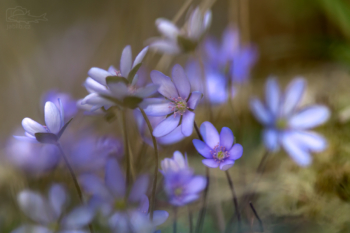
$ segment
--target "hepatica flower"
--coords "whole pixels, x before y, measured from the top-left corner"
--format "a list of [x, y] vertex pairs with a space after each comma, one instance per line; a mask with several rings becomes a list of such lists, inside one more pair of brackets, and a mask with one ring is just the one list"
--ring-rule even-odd
[[72, 98], [72, 96], [68, 93], [60, 92], [56, 90], [51, 90], [47, 92], [42, 96], [43, 103], [47, 103], [45, 102], [50, 101], [55, 104], [58, 109], [60, 108], [60, 104], [58, 100], [59, 99], [61, 100], [64, 111], [65, 122], [66, 121], [67, 121], [75, 116], [78, 110], [76, 104], [76, 100]]
[[206, 63], [212, 72], [221, 74], [232, 79], [233, 82], [238, 83], [242, 83], [248, 80], [250, 75], [250, 71], [256, 62], [258, 55], [257, 50], [255, 46], [250, 44], [246, 45], [242, 45], [240, 41], [239, 34], [238, 30], [232, 27], [228, 27], [223, 34], [221, 46], [215, 40], [211, 39], [207, 39], [204, 44], [204, 48], [206, 56]]
[[233, 166], [234, 162], [242, 156], [243, 152], [243, 148], [239, 143], [234, 144], [234, 136], [231, 130], [224, 126], [219, 134], [215, 127], [209, 122], [204, 122], [200, 127], [200, 132], [203, 138], [204, 142], [200, 140], [196, 139], [193, 140], [193, 143], [198, 152], [205, 158], [202, 162], [205, 165], [212, 168], [220, 167], [221, 170], [226, 170]]
[[259, 100], [255, 98], [251, 100], [251, 108], [254, 115], [265, 127], [263, 134], [266, 148], [271, 151], [277, 151], [281, 145], [292, 158], [297, 163], [302, 166], [306, 166], [310, 164], [312, 160], [310, 152], [321, 152], [326, 148], [327, 144], [326, 140], [320, 135], [309, 130], [322, 124], [330, 117], [330, 111], [326, 106], [318, 105], [309, 106], [304, 108], [300, 108], [300, 104], [306, 85], [306, 81], [301, 78], [295, 78], [288, 86], [284, 94], [282, 93], [275, 78], [269, 78], [266, 84], [266, 103], [264, 104]]
[[[104, 215], [108, 216], [108, 222], [111, 229], [120, 231], [116, 232], [124, 232], [125, 226], [124, 222], [129, 222], [129, 213], [133, 211], [137, 210], [147, 216], [148, 206], [145, 212], [146, 207], [145, 200], [145, 194], [148, 188], [148, 176], [143, 175], [137, 178], [127, 195], [126, 181], [116, 160], [111, 158], [106, 162], [105, 177], [104, 183], [98, 176], [91, 174], [85, 174], [80, 176], [80, 183], [87, 193], [92, 194], [92, 202], [97, 208], [101, 209]], [[167, 218], [169, 214], [165, 211], [154, 211], [153, 216], [153, 223], [156, 225], [162, 224]]]
[[164, 159], [161, 164], [162, 168], [162, 173], [164, 176], [164, 188], [169, 198], [169, 202], [173, 205], [178, 206], [182, 206], [187, 204], [199, 198], [199, 193], [205, 189], [207, 183], [205, 178], [202, 176], [195, 176], [192, 169], [188, 165], [187, 161], [179, 151], [175, 151], [174, 154], [173, 159]]
[[30, 118], [24, 118], [22, 121], [22, 125], [25, 132], [25, 136], [14, 136], [15, 138], [26, 141], [35, 142], [39, 142], [46, 143], [55, 144], [61, 136], [68, 125], [70, 121], [64, 124], [64, 112], [62, 104], [59, 99], [60, 105], [59, 109], [53, 102], [47, 101], [44, 108], [45, 114], [45, 121], [46, 125], [42, 125], [35, 121]]
[[187, 23], [186, 28], [180, 29], [170, 21], [166, 19], [160, 18], [156, 20], [156, 25], [159, 31], [164, 37], [153, 41], [150, 46], [151, 48], [156, 49], [164, 53], [173, 54], [177, 54], [183, 52], [190, 52], [196, 49], [198, 44], [209, 27], [211, 22], [211, 11], [209, 10], [203, 14], [198, 6], [191, 14]]
[[65, 213], [65, 209], [67, 202], [67, 195], [65, 190], [60, 184], [53, 184], [48, 193], [48, 198], [45, 198], [38, 193], [28, 190], [22, 191], [18, 196], [18, 203], [21, 209], [28, 218], [35, 222], [35, 224], [31, 224], [23, 225], [11, 232], [14, 233], [71, 233], [75, 232], [85, 233], [86, 226], [90, 223], [94, 216], [94, 212], [93, 209], [87, 206], [81, 206], [74, 209], [66, 215]]
[[156, 93], [158, 86], [154, 84], [148, 85], [137, 89], [136, 84], [138, 75], [136, 74], [141, 65], [141, 63], [148, 50], [148, 47], [144, 48], [135, 58], [134, 63], [132, 60], [132, 52], [130, 46], [126, 46], [123, 51], [120, 62], [120, 70], [115, 69], [112, 65], [107, 71], [96, 67], [91, 68], [88, 73], [89, 77], [85, 81], [84, 85], [89, 93], [83, 100], [79, 101], [79, 104], [83, 105], [87, 104], [89, 109], [93, 111], [97, 110], [103, 107], [107, 109], [112, 106], [121, 106], [134, 109], [141, 103], [144, 98]]
[[155, 70], [151, 72], [151, 78], [153, 82], [159, 86], [158, 92], [166, 98], [164, 99], [151, 98], [146, 100], [145, 101], [144, 109], [147, 115], [154, 116], [167, 116], [167, 118], [162, 121], [154, 128], [153, 135], [156, 137], [162, 137], [174, 131], [179, 125], [181, 120], [181, 131], [184, 136], [189, 136], [192, 134], [195, 115], [194, 111], [199, 101], [202, 97], [202, 93], [197, 91], [191, 92], [191, 88], [190, 83], [182, 67], [177, 64], [172, 69], [172, 79], [160, 72]]

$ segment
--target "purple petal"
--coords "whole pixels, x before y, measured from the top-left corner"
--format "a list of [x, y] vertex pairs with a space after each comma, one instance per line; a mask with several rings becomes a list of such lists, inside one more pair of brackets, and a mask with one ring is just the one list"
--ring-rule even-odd
[[197, 7], [191, 14], [188, 23], [188, 36], [192, 39], [197, 40], [202, 35], [203, 31], [203, 17], [200, 9]]
[[45, 227], [38, 225], [24, 225], [12, 231], [11, 233], [52, 233], [54, 232]]
[[84, 83], [85, 88], [86, 88], [89, 93], [98, 93], [103, 94], [110, 95], [110, 93], [107, 89], [106, 86], [102, 85], [90, 77], [88, 77]]
[[284, 97], [283, 106], [283, 113], [286, 117], [287, 116], [297, 107], [301, 99], [306, 86], [306, 81], [302, 78], [295, 78], [288, 86]]
[[120, 167], [116, 159], [110, 158], [106, 163], [105, 178], [105, 182], [110, 191], [112, 192], [114, 196], [120, 198], [125, 196], [126, 189], [126, 185], [125, 180], [123, 174], [120, 169]]
[[108, 199], [112, 198], [111, 195], [104, 184], [103, 183], [101, 179], [95, 175], [91, 174], [84, 174], [79, 177], [79, 182], [81, 186], [85, 191], [86, 192], [93, 195], [97, 195], [103, 198], [107, 198]]
[[220, 164], [220, 170], [226, 171], [227, 170], [231, 167], [233, 166], [234, 162], [233, 160], [227, 160], [221, 163]]
[[186, 111], [186, 113], [184, 113], [182, 120], [182, 131], [183, 135], [187, 137], [191, 135], [193, 131], [193, 126], [195, 118], [195, 113], [190, 111]]
[[56, 185], [52, 185], [49, 191], [48, 198], [51, 206], [54, 212], [56, 217], [59, 218], [62, 212], [62, 209], [67, 200], [67, 197], [66, 192], [62, 185], [54, 184]]
[[230, 157], [230, 159], [235, 160], [239, 159], [242, 155], [243, 153], [243, 149], [242, 145], [241, 145], [237, 143], [230, 149], [229, 153]]
[[38, 132], [47, 132], [47, 130], [42, 125], [35, 121], [29, 118], [24, 118], [22, 121], [22, 125], [24, 130], [31, 135], [33, 135]]
[[141, 63], [146, 54], [147, 54], [149, 46], [146, 46], [136, 57], [134, 61], [133, 66], [134, 68], [137, 64]]
[[289, 122], [289, 126], [293, 128], [300, 129], [309, 129], [317, 126], [322, 124], [327, 121], [330, 115], [330, 112], [328, 108], [324, 106], [318, 105], [314, 105], [316, 106], [309, 107], [297, 113], [293, 116], [291, 118]]
[[217, 162], [213, 159], [206, 159], [202, 160], [202, 163], [208, 167], [213, 168], [215, 168], [219, 166], [218, 162]]
[[108, 72], [112, 74], [110, 75], [116, 75], [118, 71], [112, 64], [108, 69]]
[[225, 57], [227, 60], [227, 56], [231, 56], [239, 51], [240, 42], [239, 37], [240, 37], [239, 33], [237, 29], [232, 27], [227, 27], [224, 32], [222, 39], [222, 41], [221, 54], [225, 54], [226, 55]]
[[261, 102], [261, 101], [255, 98], [250, 101], [250, 106], [253, 113], [256, 118], [260, 123], [264, 124], [268, 124], [271, 122], [272, 118], [270, 113]]
[[176, 162], [176, 163], [180, 169], [183, 168], [185, 168], [187, 166], [186, 163], [185, 159], [181, 152], [179, 151], [175, 151], [173, 155], [173, 161]]
[[173, 112], [171, 105], [171, 102], [165, 99], [153, 98], [147, 98], [149, 99], [145, 99], [142, 103], [141, 106], [144, 110], [146, 114], [146, 115], [153, 116], [164, 116], [169, 114]]
[[154, 226], [157, 226], [163, 224], [167, 219], [169, 215], [167, 211], [161, 210], [157, 210], [153, 212], [153, 222]]
[[25, 191], [20, 192], [17, 198], [18, 203], [21, 210], [25, 213], [27, 217], [31, 218], [33, 221], [44, 224], [47, 224], [54, 220], [51, 212], [47, 202], [46, 201], [41, 195], [35, 192], [25, 190]]
[[156, 93], [158, 90], [159, 86], [154, 84], [149, 84], [151, 85], [148, 85], [144, 87], [140, 88], [135, 91], [134, 95], [142, 98], [145, 98]]
[[204, 157], [210, 159], [208, 158], [213, 158], [212, 154], [211, 153], [211, 148], [206, 144], [200, 140], [199, 139], [195, 139], [194, 138], [193, 143], [195, 147], [198, 152], [199, 153]]
[[109, 83], [108, 86], [110, 90], [110, 91], [114, 97], [120, 100], [121, 100], [127, 96], [129, 94], [128, 87], [124, 82], [111, 82], [113, 83]]
[[107, 71], [100, 68], [94, 67], [88, 71], [89, 78], [90, 77], [99, 83], [105, 86], [106, 86], [106, 77], [109, 76], [114, 75], [116, 74], [112, 74]]
[[141, 212], [146, 214], [147, 212], [148, 214], [149, 206], [149, 201], [148, 197], [144, 194], [141, 198], [140, 200], [140, 204], [138, 210]]
[[77, 208], [76, 208], [65, 216], [62, 221], [62, 225], [66, 228], [71, 229], [77, 229], [82, 228], [87, 225], [91, 222], [94, 216], [94, 212], [92, 208], [87, 206], [82, 206]]
[[220, 138], [218, 132], [214, 126], [213, 125], [213, 124], [207, 121], [205, 122], [203, 122], [200, 127], [200, 132], [206, 144], [212, 149], [220, 143]]
[[198, 199], [199, 197], [199, 195], [197, 194], [190, 194], [192, 195], [188, 195], [184, 197], [181, 201], [182, 203], [182, 205], [192, 202]]
[[158, 50], [164, 53], [169, 54], [177, 54], [181, 51], [179, 47], [175, 41], [160, 39], [158, 40], [156, 40], [150, 44], [150, 47], [154, 50]]
[[131, 46], [129, 45], [123, 49], [120, 62], [120, 70], [123, 77], [128, 77], [128, 75], [131, 69], [132, 65], [132, 55]]
[[118, 212], [116, 212], [110, 217], [108, 221], [109, 227], [113, 229], [115, 231], [113, 232], [118, 232], [125, 233], [129, 232], [130, 222], [126, 214]]
[[281, 141], [284, 148], [287, 152], [297, 164], [304, 167], [310, 165], [312, 161], [312, 158], [310, 154], [306, 150], [306, 148], [302, 148], [302, 147], [291, 133], [284, 133], [281, 138]]
[[46, 125], [50, 131], [52, 133], [56, 134], [60, 131], [61, 125], [61, 118], [59, 110], [55, 104], [49, 101], [47, 101], [45, 105], [45, 121]]
[[180, 121], [181, 115], [179, 114], [177, 115], [172, 115], [167, 118], [161, 122], [155, 127], [153, 132], [153, 136], [157, 137], [161, 137], [166, 135], [174, 130], [178, 125]]
[[279, 110], [280, 100], [280, 91], [279, 86], [275, 78], [269, 78], [266, 84], [266, 88], [265, 92], [266, 96], [266, 103], [269, 109], [273, 115], [277, 115]]
[[227, 150], [231, 148], [234, 141], [234, 136], [231, 130], [227, 127], [223, 127], [221, 130], [220, 135], [220, 145], [226, 148]]
[[166, 19], [160, 18], [159, 17], [156, 21], [156, 25], [160, 33], [171, 39], [176, 40], [179, 33], [179, 29], [170, 21]]
[[190, 83], [183, 68], [179, 64], [175, 64], [172, 70], [172, 78], [180, 97], [185, 100], [187, 99], [190, 93], [191, 88]]
[[115, 103], [102, 97], [98, 94], [97, 93], [93, 93], [88, 95], [81, 101], [81, 102], [82, 105], [86, 104], [99, 106], [101, 107], [107, 105], [115, 105]]
[[190, 97], [187, 103], [188, 107], [192, 109], [195, 109], [198, 103], [201, 99], [203, 95], [201, 92], [195, 91], [193, 92], [192, 92]]
[[130, 192], [128, 200], [130, 201], [128, 202], [139, 202], [142, 197], [142, 196], [146, 194], [148, 188], [149, 180], [148, 176], [146, 175], [142, 175], [141, 177], [140, 175], [134, 183]]
[[180, 125], [176, 128], [170, 133], [162, 137], [157, 138], [157, 141], [160, 143], [158, 144], [167, 145], [179, 142], [180, 141], [186, 137], [182, 134], [181, 125]]
[[177, 98], [179, 96], [174, 84], [169, 77], [166, 76], [162, 73], [158, 71], [154, 70], [150, 73], [151, 78], [153, 83], [159, 85], [158, 92], [169, 99]]
[[277, 151], [279, 148], [279, 134], [277, 130], [273, 129], [265, 129], [263, 133], [264, 143], [267, 149], [271, 151]]
[[325, 138], [318, 134], [310, 131], [294, 131], [292, 132], [291, 133], [293, 138], [305, 149], [309, 150], [313, 152], [320, 152], [326, 149], [327, 145], [327, 142]]
[[35, 137], [23, 136], [13, 136], [14, 138], [20, 141], [34, 143], [38, 143], [38, 142]]
[[191, 179], [191, 180], [186, 186], [186, 193], [191, 194], [196, 194], [204, 190], [207, 184], [206, 178], [202, 176], [196, 176]]

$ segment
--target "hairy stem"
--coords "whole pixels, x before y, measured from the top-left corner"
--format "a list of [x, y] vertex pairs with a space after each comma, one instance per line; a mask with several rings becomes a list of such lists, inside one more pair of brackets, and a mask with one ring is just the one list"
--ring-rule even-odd
[[233, 203], [235, 207], [235, 213], [237, 217], [238, 225], [238, 232], [241, 232], [241, 221], [240, 210], [239, 212], [237, 197], [235, 192], [233, 183], [230, 175], [228, 171], [226, 169], [226, 175], [228, 182], [230, 188], [232, 193]]
[[249, 203], [252, 210], [259, 223], [259, 228], [260, 232], [264, 232], [263, 224], [262, 221], [257, 213], [257, 212], [254, 207], [251, 201], [250, 203]]
[[151, 222], [153, 219], [153, 214], [155, 206], [155, 199], [157, 183], [159, 160], [158, 148], [156, 139], [155, 138], [153, 135], [153, 129], [151, 124], [146, 114], [142, 108], [139, 108], [147, 124], [149, 131], [151, 135], [154, 148], [155, 162], [154, 178], [153, 182], [152, 193], [150, 200], [150, 216]]
[[[56, 146], [57, 146], [64, 161], [66, 166], [67, 167], [73, 181], [73, 182], [78, 194], [79, 199], [83, 204], [83, 198], [81, 189], [78, 182], [75, 174], [64, 152], [59, 142], [57, 142]], [[91, 233], [94, 233], [93, 228], [91, 224], [89, 224], [89, 229]]]

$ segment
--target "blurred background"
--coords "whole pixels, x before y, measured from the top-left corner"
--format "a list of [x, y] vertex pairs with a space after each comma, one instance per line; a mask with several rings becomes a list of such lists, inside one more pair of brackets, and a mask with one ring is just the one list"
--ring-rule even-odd
[[[324, 153], [315, 155], [314, 164], [308, 168], [298, 168], [283, 151], [270, 158], [258, 190], [260, 195], [256, 202], [256, 208], [264, 223], [266, 232], [350, 232], [350, 174], [349, 159], [350, 151], [349, 104], [350, 28], [350, 1], [340, 0], [218, 0], [207, 3], [212, 5], [213, 19], [209, 34], [220, 39], [223, 31], [229, 25], [238, 25], [243, 43], [253, 42], [259, 49], [259, 59], [252, 72], [250, 84], [242, 88], [241, 94], [234, 99], [234, 105], [237, 109], [237, 119], [233, 119], [229, 112], [221, 107], [214, 108], [214, 125], [218, 128], [225, 126], [232, 128], [237, 139], [245, 148], [244, 156], [231, 170], [240, 200], [244, 198], [246, 184], [252, 180], [263, 150], [260, 137], [261, 128], [249, 111], [248, 100], [250, 95], [261, 95], [265, 79], [270, 75], [277, 75], [281, 83], [287, 83], [296, 75], [304, 76], [308, 81], [308, 92], [305, 101], [327, 104], [332, 109], [332, 120], [319, 130], [329, 141], [329, 149]], [[21, 121], [25, 116], [43, 122], [42, 95], [52, 89], [69, 93], [77, 100], [87, 94], [82, 84], [87, 76], [87, 71], [94, 66], [106, 69], [112, 64], [118, 66], [122, 49], [130, 43], [134, 56], [145, 46], [148, 38], [158, 36], [154, 21], [160, 17], [172, 19], [187, 2], [190, 9], [203, 2], [196, 0], [107, 0], [103, 1], [91, 0], [80, 1], [64, 0], [24, 0], [20, 1], [2, 0], [0, 4], [0, 73], [0, 142], [2, 157], [6, 157], [8, 141], [21, 126]], [[10, 169], [5, 161], [0, 166], [0, 232], [9, 232], [21, 221], [15, 217], [18, 210], [15, 197], [17, 192], [25, 187], [45, 187], [52, 176], [39, 185], [15, 169]], [[224, 175], [215, 170], [213, 186], [224, 187], [223, 193], [211, 189], [209, 193], [210, 210], [207, 214], [204, 232], [222, 232], [233, 213], [229, 192]], [[100, 135], [109, 134], [119, 135], [118, 127], [106, 122], [103, 117], [94, 118], [80, 115], [72, 122], [72, 128], [78, 131], [91, 130]], [[32, 15], [39, 16], [45, 13], [48, 20], [29, 24], [21, 23], [22, 27], [7, 21], [6, 11], [17, 6], [25, 7]], [[172, 156], [174, 150], [188, 151], [190, 163], [198, 173], [204, 174], [204, 168], [189, 139], [166, 148], [161, 151], [161, 158]], [[185, 65], [188, 56], [181, 55], [159, 69], [169, 75], [171, 64], [175, 62]], [[151, 53], [144, 63], [148, 71], [154, 69], [161, 56]], [[204, 109], [199, 109], [195, 119], [200, 123], [208, 119]], [[187, 218], [179, 218], [179, 232], [187, 232]], [[171, 217], [162, 228], [165, 232], [171, 232]], [[248, 218], [245, 224], [253, 226], [257, 224], [253, 218]], [[183, 25], [186, 13], [178, 21], [178, 25]], [[199, 205], [194, 204], [193, 208], [198, 211]], [[252, 215], [247, 208], [247, 217]]]

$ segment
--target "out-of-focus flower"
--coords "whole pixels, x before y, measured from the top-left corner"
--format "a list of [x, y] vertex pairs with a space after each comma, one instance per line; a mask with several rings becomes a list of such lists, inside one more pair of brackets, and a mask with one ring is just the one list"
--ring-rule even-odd
[[156, 25], [159, 31], [165, 38], [156, 39], [150, 44], [150, 48], [158, 50], [164, 53], [173, 54], [177, 54], [183, 52], [190, 52], [196, 49], [198, 44], [209, 27], [211, 22], [212, 15], [210, 10], [206, 11], [203, 15], [203, 13], [198, 6], [191, 14], [187, 23], [186, 28], [180, 29], [170, 21], [161, 17], [156, 20]]
[[134, 109], [142, 102], [143, 98], [147, 97], [157, 92], [158, 85], [152, 84], [137, 89], [135, 85], [138, 79], [136, 74], [141, 65], [141, 63], [149, 48], [145, 47], [135, 58], [134, 62], [132, 62], [132, 54], [130, 46], [126, 46], [123, 51], [120, 62], [120, 70], [116, 70], [112, 65], [107, 71], [96, 67], [91, 68], [88, 73], [89, 77], [85, 81], [84, 85], [89, 93], [80, 103], [83, 105], [87, 104], [92, 106], [89, 110], [94, 111], [103, 107], [107, 109], [112, 106], [117, 105]]
[[119, 159], [123, 157], [123, 145], [121, 141], [111, 136], [100, 137], [100, 138], [92, 136], [85, 136], [79, 138], [76, 140], [72, 140], [69, 144], [65, 146], [67, 149], [67, 155], [69, 159], [71, 165], [76, 173], [94, 172], [104, 168], [106, 163], [107, 159], [111, 157]]
[[77, 232], [81, 233], [88, 232], [83, 229], [92, 221], [94, 214], [93, 209], [87, 206], [81, 206], [74, 209], [67, 214], [64, 215], [68, 197], [65, 190], [60, 184], [53, 184], [48, 193], [48, 199], [37, 193], [27, 189], [18, 194], [18, 204], [26, 216], [36, 223], [35, 225], [23, 225], [11, 232], [14, 233], [58, 233]]
[[61, 102], [59, 99], [60, 105], [60, 109], [53, 103], [48, 100], [45, 104], [45, 120], [46, 126], [42, 125], [35, 121], [30, 118], [24, 118], [22, 121], [22, 125], [25, 132], [25, 136], [13, 136], [17, 139], [25, 141], [33, 142], [52, 143], [56, 143], [63, 133], [69, 122], [66, 124], [64, 124], [64, 110]]
[[[186, 72], [191, 84], [191, 87], [195, 90], [199, 91], [204, 92], [205, 88], [204, 85], [206, 86], [207, 93], [209, 100], [212, 104], [218, 104], [225, 103], [229, 97], [228, 92], [228, 81], [224, 74], [219, 70], [214, 69], [209, 65], [205, 65], [205, 75], [201, 71], [201, 67], [197, 61], [190, 61], [186, 67]], [[231, 90], [231, 97], [234, 97], [235, 93], [234, 87], [232, 85]], [[203, 74], [206, 83], [204, 84], [202, 80]]]
[[183, 169], [179, 171], [170, 170], [164, 173], [164, 188], [169, 198], [169, 202], [173, 205], [178, 206], [182, 206], [187, 204], [199, 198], [199, 193], [206, 188], [206, 179], [202, 176], [194, 176], [192, 169]]
[[70, 94], [62, 92], [60, 92], [56, 90], [50, 90], [44, 94], [42, 98], [43, 102], [41, 103], [47, 103], [45, 102], [49, 101], [55, 104], [58, 109], [60, 109], [60, 104], [58, 100], [59, 98], [61, 101], [63, 106], [64, 112], [65, 121], [67, 121], [75, 116], [77, 112], [76, 100], [72, 98]]
[[318, 105], [311, 106], [300, 109], [300, 104], [306, 85], [306, 81], [302, 78], [295, 78], [288, 86], [285, 93], [281, 92], [278, 84], [275, 78], [269, 78], [266, 84], [266, 102], [265, 106], [258, 98], [253, 98], [250, 103], [252, 111], [255, 116], [265, 127], [263, 134], [266, 148], [270, 151], [277, 151], [281, 145], [285, 149], [295, 162], [302, 166], [307, 166], [312, 162], [312, 158], [309, 152], [322, 152], [327, 146], [327, 142], [322, 136], [309, 130], [312, 128], [321, 125], [330, 117], [330, 111], [326, 106]]
[[181, 170], [185, 169], [189, 169], [187, 158], [187, 155], [185, 155], [186, 157], [185, 159], [181, 152], [177, 151], [175, 151], [172, 159], [170, 158], [165, 158], [161, 163], [162, 173], [165, 174], [169, 172], [178, 172]]
[[225, 31], [222, 38], [222, 42], [221, 46], [213, 39], [207, 39], [204, 44], [204, 47], [206, 56], [206, 60], [205, 62], [212, 72], [231, 78], [234, 83], [242, 83], [248, 80], [250, 75], [250, 71], [257, 60], [258, 54], [256, 47], [250, 44], [248, 45], [241, 45], [239, 37], [239, 33], [237, 29], [230, 27], [228, 27]]
[[[129, 213], [133, 211], [137, 210], [147, 216], [148, 206], [147, 202], [145, 199], [145, 194], [148, 188], [148, 176], [144, 175], [137, 178], [132, 187], [127, 197], [126, 198], [127, 189], [125, 179], [116, 160], [112, 158], [106, 162], [105, 177], [104, 183], [98, 176], [91, 174], [85, 174], [80, 176], [79, 180], [84, 190], [92, 195], [91, 203], [97, 208], [101, 209], [102, 213], [108, 217], [108, 223], [110, 228], [119, 232], [125, 232], [129, 224], [123, 224], [126, 223], [130, 223]], [[167, 218], [169, 214], [165, 211], [154, 211], [153, 216], [153, 221], [154, 225], [163, 223]], [[132, 225], [135, 224], [131, 222]]]
[[234, 136], [231, 130], [224, 126], [219, 134], [215, 127], [209, 122], [204, 122], [200, 127], [200, 132], [203, 138], [204, 142], [200, 140], [196, 139], [193, 140], [193, 143], [198, 152], [205, 158], [202, 162], [207, 166], [213, 168], [220, 167], [221, 170], [226, 170], [233, 166], [235, 160], [239, 159], [243, 153], [243, 148], [239, 143], [234, 144]]
[[197, 91], [191, 92], [191, 86], [185, 72], [181, 66], [177, 64], [173, 67], [172, 72], [173, 80], [169, 77], [160, 72], [155, 70], [151, 72], [151, 78], [154, 83], [159, 85], [158, 92], [163, 95], [166, 99], [152, 98], [146, 99], [143, 106], [147, 115], [154, 116], [168, 116], [154, 128], [153, 135], [156, 137], [161, 137], [170, 133], [176, 129], [181, 121], [181, 131], [184, 136], [189, 136], [192, 134], [195, 115], [194, 111], [199, 101], [202, 97], [202, 93]]
[[6, 148], [6, 157], [9, 162], [26, 173], [33, 175], [40, 175], [56, 167], [60, 160], [60, 154], [58, 149], [55, 145], [34, 143], [18, 140], [11, 137], [8, 142]]
[[[145, 120], [144, 119], [140, 110], [136, 109], [135, 108], [134, 113], [134, 114], [139, 131], [142, 138], [147, 144], [153, 147], [153, 144], [149, 130]], [[160, 137], [156, 138], [158, 144], [163, 145], [167, 145], [176, 143], [180, 141], [186, 137], [181, 133], [181, 128], [179, 125], [178, 128], [174, 130], [170, 133], [162, 137]], [[148, 116], [148, 118], [151, 124], [153, 129], [162, 121], [165, 119], [165, 116], [158, 117], [156, 116]]]

